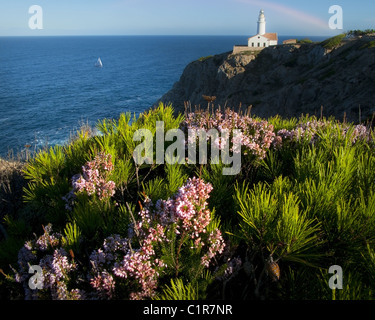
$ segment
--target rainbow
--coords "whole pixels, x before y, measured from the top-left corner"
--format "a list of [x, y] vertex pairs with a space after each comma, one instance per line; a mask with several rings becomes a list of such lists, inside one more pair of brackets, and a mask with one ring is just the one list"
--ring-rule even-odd
[[[326, 22], [322, 19], [307, 13], [303, 11], [299, 10], [280, 4], [268, 1], [254, 0], [237, 0], [237, 1], [254, 5], [258, 6], [260, 8], [269, 8], [302, 21], [306, 24], [307, 23], [313, 26], [317, 27], [321, 29], [328, 29], [328, 19]], [[328, 7], [327, 12], [328, 14]]]

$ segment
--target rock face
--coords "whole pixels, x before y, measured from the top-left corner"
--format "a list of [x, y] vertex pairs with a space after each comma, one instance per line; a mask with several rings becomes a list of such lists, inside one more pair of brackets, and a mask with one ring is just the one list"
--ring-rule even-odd
[[327, 49], [321, 44], [282, 45], [267, 48], [260, 52], [250, 52], [235, 54], [225, 53], [190, 63], [185, 69], [179, 81], [157, 102], [172, 103], [176, 111], [184, 111], [184, 102], [190, 102], [192, 106], [199, 105], [206, 108], [207, 103], [202, 96], [216, 96], [215, 106], [227, 106], [233, 108], [252, 106], [252, 114], [262, 117], [268, 117], [278, 114], [284, 117], [299, 117], [302, 113], [320, 116], [322, 109], [324, 116], [334, 116], [342, 121], [345, 113], [347, 120], [358, 122], [360, 116], [362, 120], [370, 119], [375, 111], [375, 38], [368, 37], [360, 39], [347, 40], [333, 48]]

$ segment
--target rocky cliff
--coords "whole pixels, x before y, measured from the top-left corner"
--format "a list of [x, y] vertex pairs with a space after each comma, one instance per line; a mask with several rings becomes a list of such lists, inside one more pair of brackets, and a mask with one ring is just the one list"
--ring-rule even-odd
[[189, 102], [193, 105], [207, 106], [207, 102], [203, 99], [203, 95], [210, 96], [216, 96], [215, 106], [226, 106], [237, 109], [239, 105], [246, 106], [252, 106], [252, 114], [264, 117], [268, 117], [278, 114], [285, 117], [298, 116], [302, 113], [320, 116], [322, 108], [325, 116], [334, 116], [338, 119], [343, 119], [345, 113], [348, 121], [358, 121], [360, 116], [363, 120], [370, 119], [375, 111], [375, 38], [369, 37], [344, 40], [332, 47], [328, 42], [322, 43], [287, 45], [281, 45], [267, 48], [260, 52], [250, 52], [235, 54], [225, 53], [192, 62], [185, 69], [179, 81], [158, 102], [172, 103], [176, 110], [183, 111], [185, 102]]

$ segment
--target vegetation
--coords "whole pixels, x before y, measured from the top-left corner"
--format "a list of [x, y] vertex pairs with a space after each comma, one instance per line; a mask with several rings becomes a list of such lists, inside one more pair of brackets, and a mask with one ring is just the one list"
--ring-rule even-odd
[[[368, 29], [364, 30], [349, 30], [349, 31], [330, 38], [321, 42], [321, 45], [325, 48], [330, 50], [340, 45], [345, 38], [349, 38], [367, 36], [374, 36], [375, 34], [375, 30], [373, 29]], [[371, 48], [374, 46], [373, 41], [370, 42], [365, 44], [362, 48], [362, 49], [367, 48]]]
[[297, 42], [299, 44], [310, 44], [314, 42], [310, 39], [308, 38], [307, 38], [303, 39], [298, 39]]
[[[137, 118], [123, 113], [118, 120], [103, 120], [97, 124], [100, 135], [92, 136], [84, 129], [68, 144], [41, 151], [29, 160], [22, 171], [26, 181], [22, 195], [24, 204], [4, 213], [0, 246], [0, 296], [6, 299], [232, 299], [354, 299], [372, 299], [375, 281], [375, 135], [369, 127], [339, 122], [333, 119], [309, 117], [286, 119], [275, 117], [265, 120], [229, 110], [201, 111], [175, 116], [172, 107], [161, 104], [156, 108], [142, 114]], [[227, 165], [210, 156], [204, 164], [137, 164], [132, 157], [138, 143], [132, 140], [137, 129], [149, 129], [156, 137], [156, 121], [164, 121], [165, 132], [179, 127], [186, 133], [202, 129], [241, 129], [241, 135], [230, 137], [231, 146], [240, 141], [241, 151], [233, 147], [231, 153], [241, 153], [241, 168], [237, 175], [222, 175]], [[343, 289], [331, 290], [329, 267], [337, 265], [343, 269]], [[41, 289], [30, 289], [29, 265], [37, 265], [42, 268]], [[216, 139], [208, 142], [224, 149], [222, 140]], [[165, 150], [174, 142], [165, 141]]]
[[208, 56], [202, 57], [197, 60], [201, 62], [202, 62], [209, 59], [213, 57], [214, 56], [210, 55]]
[[375, 34], [375, 30], [373, 29], [368, 29], [364, 30], [351, 30], [347, 32], [347, 34], [349, 37], [354, 36], [356, 37], [359, 36], [374, 35]]
[[261, 52], [261, 50], [252, 50], [248, 51], [243, 51], [238, 54], [244, 55], [253, 56], [257, 57]]
[[367, 49], [374, 48], [375, 46], [375, 40], [371, 41], [370, 41], [366, 43], [362, 46], [361, 45], [360, 49]]
[[340, 45], [346, 36], [346, 34], [344, 33], [342, 34], [338, 34], [340, 35], [335, 36], [323, 41], [321, 44], [323, 47], [330, 50]]

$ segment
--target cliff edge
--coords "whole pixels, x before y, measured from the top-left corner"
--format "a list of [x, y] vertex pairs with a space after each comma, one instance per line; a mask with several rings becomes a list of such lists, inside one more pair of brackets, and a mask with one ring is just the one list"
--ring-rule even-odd
[[375, 110], [375, 37], [363, 37], [352, 39], [340, 39], [339, 43], [332, 41], [317, 43], [282, 45], [266, 48], [262, 51], [247, 52], [234, 54], [230, 52], [200, 59], [189, 64], [185, 69], [178, 82], [157, 102], [172, 103], [176, 111], [184, 111], [184, 102], [189, 102], [193, 105], [208, 106], [202, 95], [216, 96], [215, 106], [225, 106], [236, 108], [240, 105], [245, 106], [252, 106], [252, 114], [262, 117], [268, 117], [278, 114], [284, 117], [298, 116], [302, 114], [320, 115], [322, 107], [324, 116], [334, 116], [338, 119], [343, 119], [345, 113], [347, 120], [358, 122], [360, 116], [362, 121], [371, 118]]

